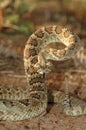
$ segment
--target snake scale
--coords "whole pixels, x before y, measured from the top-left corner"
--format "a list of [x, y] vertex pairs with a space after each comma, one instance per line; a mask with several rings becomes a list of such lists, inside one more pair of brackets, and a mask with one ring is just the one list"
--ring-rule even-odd
[[[46, 111], [48, 99], [48, 95], [47, 88], [45, 82], [46, 73], [48, 73], [52, 70], [50, 69], [52, 65], [49, 60], [53, 60], [60, 61], [68, 59], [72, 57], [79, 49], [81, 45], [81, 42], [78, 36], [74, 34], [69, 30], [59, 25], [57, 26], [51, 26], [53, 25], [49, 26], [43, 27], [39, 29], [34, 33], [30, 36], [25, 46], [24, 53], [24, 66], [28, 84], [24, 88], [16, 87], [18, 88], [4, 87], [0, 87], [0, 120], [11, 120], [15, 121], [18, 120], [31, 119], [39, 116], [44, 114]], [[53, 98], [53, 102], [63, 104], [65, 114], [74, 116], [86, 114], [86, 104], [85, 102], [73, 97], [70, 97], [71, 105], [72, 106], [66, 106], [67, 103], [65, 99], [65, 94], [59, 91], [55, 91], [50, 93]], [[59, 42], [65, 45], [65, 48], [63, 49], [58, 50], [54, 48], [50, 48], [46, 47], [51, 43], [56, 42], [57, 45]]]

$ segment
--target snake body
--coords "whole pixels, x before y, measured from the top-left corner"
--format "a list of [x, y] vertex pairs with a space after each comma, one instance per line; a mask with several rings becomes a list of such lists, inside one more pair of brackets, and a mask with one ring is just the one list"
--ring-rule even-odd
[[[81, 42], [78, 36], [74, 34], [66, 28], [64, 28], [61, 26], [47, 26], [39, 29], [29, 37], [29, 38], [26, 45], [25, 44], [24, 55], [24, 64], [25, 72], [27, 79], [28, 85], [23, 88], [17, 87], [19, 88], [7, 88], [9, 87], [4, 88], [0, 87], [0, 120], [14, 120], [14, 121], [18, 120], [31, 119], [43, 114], [46, 112], [47, 105], [48, 99], [47, 94], [47, 90], [45, 82], [46, 73], [50, 72], [51, 70], [51, 64], [49, 60], [58, 60], [56, 61], [65, 60], [71, 58], [79, 49], [81, 45]], [[77, 100], [78, 102], [76, 106], [76, 102], [75, 98], [71, 98], [73, 106], [72, 109], [68, 108], [65, 108], [64, 110], [67, 115], [81, 115], [86, 114], [86, 103], [84, 108], [83, 110], [83, 105], [80, 106], [80, 104], [84, 104], [83, 101]], [[54, 48], [47, 48], [48, 44], [55, 42], [58, 44], [58, 42], [59, 42], [63, 43], [66, 47], [64, 49], [60, 50], [58, 50]], [[63, 103], [64, 98], [64, 94], [60, 92], [55, 92], [56, 94], [55, 96], [52, 92], [52, 94], [50, 94], [54, 96], [55, 102], [59, 103], [57, 102]], [[63, 96], [62, 100], [59, 99]]]

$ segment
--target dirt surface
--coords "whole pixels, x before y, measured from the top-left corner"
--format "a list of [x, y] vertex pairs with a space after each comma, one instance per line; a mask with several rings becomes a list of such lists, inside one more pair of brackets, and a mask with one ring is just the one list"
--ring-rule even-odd
[[[85, 21], [84, 17], [85, 15], [84, 10], [85, 12], [86, 7], [82, 5], [81, 8], [81, 12], [76, 11], [77, 2], [75, 5], [74, 2], [70, 3], [67, 3], [67, 0], [64, 1], [66, 2], [59, 3], [59, 1], [47, 1], [47, 3], [42, 1], [38, 2], [38, 4], [33, 2], [34, 1], [31, 2], [35, 5], [35, 9], [29, 14], [29, 16], [27, 12], [24, 16], [21, 16], [26, 20], [32, 21], [34, 25], [34, 30], [43, 25], [55, 24], [59, 24], [59, 23], [66, 26], [72, 30], [79, 35], [83, 43], [84, 43], [79, 52], [71, 59], [65, 62], [52, 62], [53, 64], [52, 72], [47, 75], [46, 80], [46, 84], [48, 88], [48, 89], [52, 90], [53, 89], [58, 90], [65, 91], [65, 83], [64, 81], [65, 73], [68, 72], [68, 79], [69, 91], [70, 95], [73, 95], [85, 101], [86, 101], [86, 29], [84, 21]], [[23, 50], [29, 35], [18, 34], [4, 33], [1, 30], [0, 35], [0, 86], [11, 86], [19, 87], [17, 86], [25, 87], [27, 83], [24, 71], [23, 58]], [[75, 117], [67, 116], [62, 113], [62, 106], [59, 104], [48, 104], [47, 112], [44, 116], [31, 120], [27, 120], [15, 122], [7, 121], [0, 121], [0, 130], [18, 130], [16, 129], [25, 130], [86, 130], [86, 115], [82, 116]], [[61, 5], [64, 7], [62, 11]], [[41, 8], [37, 8], [38, 5]]]

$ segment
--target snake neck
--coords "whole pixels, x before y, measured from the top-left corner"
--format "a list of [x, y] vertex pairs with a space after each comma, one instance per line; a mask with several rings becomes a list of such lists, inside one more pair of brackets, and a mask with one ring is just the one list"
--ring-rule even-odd
[[30, 67], [26, 70], [25, 71], [26, 75], [29, 89], [30, 92], [34, 91], [37, 92], [35, 91], [39, 91], [42, 92], [40, 91], [44, 92], [46, 88], [45, 85], [45, 78], [46, 74], [44, 73], [38, 73], [36, 68], [32, 67]]

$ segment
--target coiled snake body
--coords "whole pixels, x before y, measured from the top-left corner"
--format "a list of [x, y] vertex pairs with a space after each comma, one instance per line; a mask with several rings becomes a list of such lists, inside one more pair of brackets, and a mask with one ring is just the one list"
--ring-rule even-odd
[[[28, 40], [24, 50], [24, 63], [25, 71], [27, 79], [28, 85], [23, 88], [7, 88], [9, 87], [4, 88], [0, 87], [0, 120], [12, 120], [17, 121], [15, 120], [31, 119], [38, 116], [46, 111], [48, 99], [47, 94], [47, 90], [45, 82], [45, 77], [47, 72], [48, 73], [50, 71], [51, 63], [50, 64], [49, 60], [55, 60], [59, 61], [61, 60], [65, 60], [72, 57], [79, 49], [81, 45], [81, 42], [78, 36], [74, 34], [66, 28], [64, 28], [61, 26], [46, 26], [48, 27], [44, 27], [38, 30], [29, 37], [29, 40]], [[71, 100], [72, 107], [68, 107], [64, 108], [64, 112], [68, 115], [79, 115], [86, 114], [86, 104], [82, 101], [79, 100], [72, 97]], [[65, 97], [63, 93], [58, 91], [55, 92], [51, 92], [53, 93], [50, 95], [54, 96], [54, 102], [64, 103]], [[46, 48], [48, 44], [52, 43], [55, 42], [58, 44], [58, 42], [64, 43], [63, 44], [67, 47], [63, 48], [65, 49], [59, 50], [52, 48]]]

